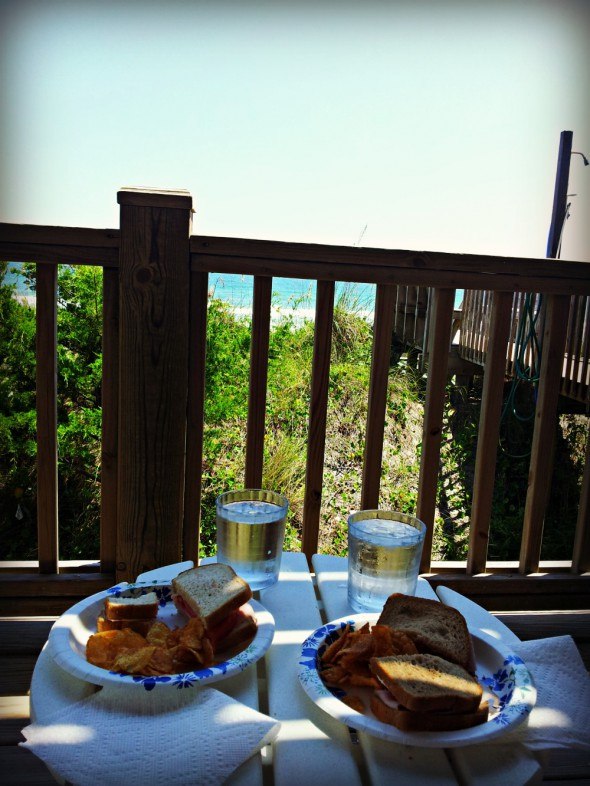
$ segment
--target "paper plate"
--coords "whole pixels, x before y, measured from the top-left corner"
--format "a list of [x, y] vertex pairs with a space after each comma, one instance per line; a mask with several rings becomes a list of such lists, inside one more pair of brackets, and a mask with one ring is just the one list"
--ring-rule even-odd
[[274, 619], [270, 612], [255, 600], [248, 601], [257, 620], [257, 632], [251, 643], [241, 652], [227, 660], [205, 669], [176, 674], [147, 677], [121, 674], [103, 669], [88, 663], [85, 654], [87, 640], [96, 630], [97, 617], [102, 613], [105, 598], [112, 596], [137, 597], [154, 591], [159, 599], [158, 619], [173, 628], [185, 625], [188, 619], [178, 612], [172, 600], [171, 584], [167, 581], [159, 582], [152, 581], [119, 585], [89, 597], [73, 606], [56, 621], [50, 632], [47, 651], [59, 666], [76, 677], [96, 685], [113, 685], [143, 688], [147, 690], [167, 688], [185, 688], [217, 682], [245, 669], [260, 659], [270, 647], [274, 634]]
[[[490, 716], [486, 723], [465, 730], [441, 732], [404, 732], [375, 718], [369, 708], [372, 688], [340, 688], [329, 687], [323, 682], [318, 669], [319, 659], [328, 645], [337, 638], [341, 630], [348, 624], [354, 629], [358, 629], [366, 622], [376, 623], [378, 614], [358, 614], [339, 619], [318, 629], [303, 642], [299, 663], [299, 679], [303, 688], [313, 701], [325, 712], [348, 726], [385, 740], [422, 747], [460, 747], [478, 743], [502, 735], [522, 722], [529, 714], [536, 701], [536, 690], [530, 673], [522, 660], [490, 638], [472, 634], [476, 659], [476, 676], [491, 702]], [[360, 697], [367, 710], [364, 714], [352, 709], [341, 700], [349, 694]]]

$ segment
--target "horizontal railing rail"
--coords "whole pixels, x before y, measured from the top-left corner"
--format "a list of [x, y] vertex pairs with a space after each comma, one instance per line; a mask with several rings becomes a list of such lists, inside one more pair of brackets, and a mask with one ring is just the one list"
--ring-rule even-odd
[[[590, 268], [588, 263], [441, 253], [357, 248], [190, 235], [191, 196], [128, 190], [120, 192], [121, 230], [0, 225], [0, 259], [37, 262], [37, 402], [39, 519], [38, 524], [39, 575], [7, 565], [0, 575], [0, 602], [14, 602], [23, 591], [30, 606], [34, 592], [51, 598], [102, 587], [167, 561], [198, 558], [203, 452], [208, 281], [210, 272], [253, 275], [252, 333], [244, 485], [257, 487], [263, 480], [266, 396], [273, 277], [316, 280], [317, 287], [303, 514], [302, 548], [309, 558], [318, 548], [321, 510], [335, 281], [377, 284], [361, 498], [362, 508], [379, 505], [388, 378], [400, 287], [416, 288], [413, 331], [428, 311], [428, 324], [422, 325], [428, 361], [417, 511], [428, 527], [421, 569], [433, 582], [466, 583], [470, 592], [510, 607], [514, 587], [539, 585], [534, 601], [550, 608], [587, 601], [590, 560], [590, 474], [586, 463], [572, 560], [541, 563], [543, 524], [552, 473], [552, 451], [561, 369], [567, 338], [570, 300], [590, 297]], [[60, 564], [58, 539], [56, 386], [57, 324], [56, 270], [58, 264], [96, 264], [104, 267], [100, 570], [75, 574]], [[503, 382], [514, 294], [543, 292], [546, 303], [542, 363], [519, 562], [495, 566], [487, 557]], [[486, 319], [469, 318], [461, 329], [479, 337], [486, 354], [467, 561], [445, 565], [433, 561], [431, 553], [450, 347], [454, 329], [455, 289], [472, 290], [485, 306]]]

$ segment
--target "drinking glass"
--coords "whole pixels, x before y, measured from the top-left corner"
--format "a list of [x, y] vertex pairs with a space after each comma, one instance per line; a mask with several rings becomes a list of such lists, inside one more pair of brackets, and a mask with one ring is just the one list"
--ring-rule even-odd
[[381, 510], [363, 510], [350, 515], [348, 521], [348, 602], [355, 612], [380, 611], [390, 594], [398, 592], [411, 595], [415, 593], [426, 527], [419, 519], [400, 512]]
[[248, 582], [254, 591], [273, 585], [277, 581], [281, 561], [288, 504], [286, 497], [273, 491], [258, 489], [247, 489], [227, 492], [219, 496], [216, 503], [217, 561], [232, 566], [238, 575]]

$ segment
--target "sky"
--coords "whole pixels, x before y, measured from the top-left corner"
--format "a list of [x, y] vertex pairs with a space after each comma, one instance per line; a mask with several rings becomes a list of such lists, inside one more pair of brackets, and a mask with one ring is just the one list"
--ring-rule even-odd
[[[574, 148], [590, 157], [590, 2], [586, 0], [482, 0], [394, 1], [189, 2], [0, 0], [0, 221], [68, 226], [118, 227], [117, 191], [123, 185], [189, 189], [196, 207], [192, 232], [199, 234], [421, 250], [544, 258], [551, 215], [560, 131], [573, 130]], [[570, 171], [571, 215], [565, 226], [561, 258], [590, 260], [590, 169], [574, 154]]]

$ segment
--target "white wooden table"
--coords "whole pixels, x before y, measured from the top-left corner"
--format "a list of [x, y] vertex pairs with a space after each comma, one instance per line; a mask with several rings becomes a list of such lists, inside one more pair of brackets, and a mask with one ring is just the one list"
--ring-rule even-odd
[[[273, 745], [241, 766], [228, 781], [233, 786], [263, 786], [263, 768], [268, 770], [264, 781], [281, 786], [293, 786], [300, 783], [306, 786], [352, 786], [389, 784], [417, 786], [430, 783], [440, 785], [475, 784], [479, 786], [534, 784], [542, 781], [542, 770], [536, 758], [522, 746], [480, 746], [450, 750], [416, 748], [379, 740], [364, 733], [351, 734], [348, 728], [318, 709], [298, 683], [298, 663], [301, 644], [310, 633], [326, 622], [352, 613], [346, 599], [347, 559], [321, 555], [313, 557], [315, 576], [311, 575], [303, 553], [284, 553], [279, 583], [260, 592], [260, 601], [275, 617], [276, 631], [271, 649], [256, 666], [214, 686], [246, 704], [282, 721], [281, 730]], [[40, 721], [61, 707], [82, 697], [87, 688], [55, 665], [44, 650], [36, 666], [31, 687], [31, 716]], [[183, 566], [170, 566], [137, 578], [167, 578], [176, 575]], [[418, 595], [437, 598], [427, 581], [419, 580]]]

